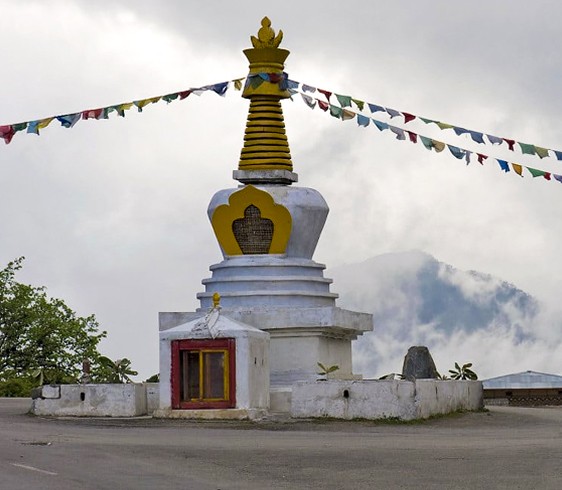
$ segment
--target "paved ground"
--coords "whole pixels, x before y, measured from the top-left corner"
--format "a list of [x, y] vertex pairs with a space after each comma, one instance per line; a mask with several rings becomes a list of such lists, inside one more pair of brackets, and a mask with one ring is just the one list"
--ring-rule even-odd
[[415, 424], [378, 424], [370, 422], [312, 421], [295, 422], [281, 419], [262, 422], [209, 422], [169, 421], [146, 419], [48, 419], [26, 415], [30, 400], [0, 398], [0, 490], [38, 489], [42, 490], [121, 489], [380, 489], [406, 488], [427, 489], [562, 489], [562, 408], [493, 408], [487, 413], [473, 413], [446, 417]]

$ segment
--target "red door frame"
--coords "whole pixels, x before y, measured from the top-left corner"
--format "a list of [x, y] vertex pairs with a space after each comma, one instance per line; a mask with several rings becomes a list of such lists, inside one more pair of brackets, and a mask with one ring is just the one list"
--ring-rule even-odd
[[[196, 340], [192, 339], [174, 340], [171, 343], [171, 379], [172, 409], [213, 409], [234, 408], [236, 405], [236, 371], [235, 348], [235, 339], [229, 338], [227, 339], [206, 339]], [[228, 400], [217, 401], [185, 402], [180, 400], [180, 352], [187, 350], [205, 350], [207, 349], [224, 349], [228, 351], [228, 377], [229, 385]]]

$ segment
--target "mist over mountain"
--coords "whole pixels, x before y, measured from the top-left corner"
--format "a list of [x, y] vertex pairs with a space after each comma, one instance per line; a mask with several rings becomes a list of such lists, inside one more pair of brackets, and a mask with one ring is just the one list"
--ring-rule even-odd
[[[354, 341], [354, 370], [369, 378], [393, 372], [400, 372], [403, 358], [410, 345], [428, 345], [440, 372], [445, 373], [456, 362], [472, 362], [481, 378], [518, 370], [535, 369], [559, 373], [562, 348], [562, 332], [560, 319], [546, 315], [540, 303], [533, 297], [511, 284], [481, 272], [460, 270], [420, 251], [379, 255], [360, 263], [347, 265], [329, 270], [326, 275], [334, 279], [332, 290], [340, 294], [338, 305], [344, 308], [373, 313], [375, 330]], [[545, 335], [545, 325], [550, 322], [553, 326]]]

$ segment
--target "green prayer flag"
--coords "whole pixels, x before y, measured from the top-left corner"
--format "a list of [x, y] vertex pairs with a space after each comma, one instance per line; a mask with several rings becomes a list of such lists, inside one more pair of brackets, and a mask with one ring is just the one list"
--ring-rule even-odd
[[363, 111], [364, 107], [364, 101], [359, 100], [351, 98], [352, 102], [357, 106], [360, 111]]
[[351, 105], [351, 100], [352, 100], [350, 96], [347, 96], [335, 94], [338, 101], [341, 107], [350, 107]]
[[541, 158], [541, 159], [549, 156], [549, 150], [545, 148], [539, 147], [535, 145], [534, 147], [537, 155]]
[[518, 142], [519, 145], [523, 154], [527, 154], [534, 155], [535, 153], [535, 149], [534, 145], [530, 144], [526, 144], [524, 143]]
[[530, 167], [526, 167], [532, 175], [534, 177], [544, 176], [545, 174], [545, 172], [541, 170], [532, 168]]
[[330, 104], [330, 114], [334, 117], [338, 118], [338, 119], [342, 117], [343, 109], [340, 107]]
[[431, 150], [433, 147], [433, 140], [430, 138], [423, 136], [419, 135], [421, 136], [419, 136], [422, 142], [426, 149]]
[[436, 121], [429, 119], [421, 117], [417, 117], [420, 119], [425, 123], [428, 124], [433, 123], [437, 123]]
[[255, 89], [259, 87], [264, 81], [259, 75], [254, 75], [256, 76], [251, 76], [249, 77], [250, 85], [253, 89]]
[[27, 128], [27, 122], [22, 122], [24, 123], [20, 123], [14, 124], [12, 125], [12, 129], [16, 132], [21, 131]]
[[162, 98], [165, 102], [169, 103], [174, 100], [178, 98], [179, 94], [177, 93], [171, 93], [173, 94], [169, 94], [162, 96]]

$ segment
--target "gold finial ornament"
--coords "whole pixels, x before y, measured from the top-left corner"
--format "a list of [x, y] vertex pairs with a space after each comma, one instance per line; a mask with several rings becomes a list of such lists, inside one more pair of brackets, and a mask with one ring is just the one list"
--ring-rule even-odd
[[[289, 54], [289, 50], [278, 48], [284, 35], [280, 29], [276, 36], [269, 18], [263, 17], [257, 36], [250, 36], [253, 47], [243, 51], [250, 63], [250, 70], [242, 96], [251, 100], [244, 139], [244, 146], [242, 150], [238, 170], [245, 176], [241, 178], [235, 177], [242, 182], [272, 182], [274, 172], [288, 172], [292, 175], [286, 182], [296, 181], [296, 174], [292, 174], [292, 162], [285, 127], [280, 99], [289, 98], [287, 75], [284, 71], [284, 63]], [[259, 176], [255, 171], [262, 172]]]
[[217, 308], [220, 307], [220, 301], [221, 297], [219, 293], [217, 292], [215, 292], [212, 297], [213, 304], [213, 308]]
[[254, 35], [250, 37], [253, 47], [257, 49], [270, 47], [274, 48], [278, 48], [283, 38], [283, 33], [280, 29], [276, 37], [275, 32], [271, 27], [271, 21], [267, 16], [262, 19], [261, 24], [263, 26], [259, 29], [257, 39]]

